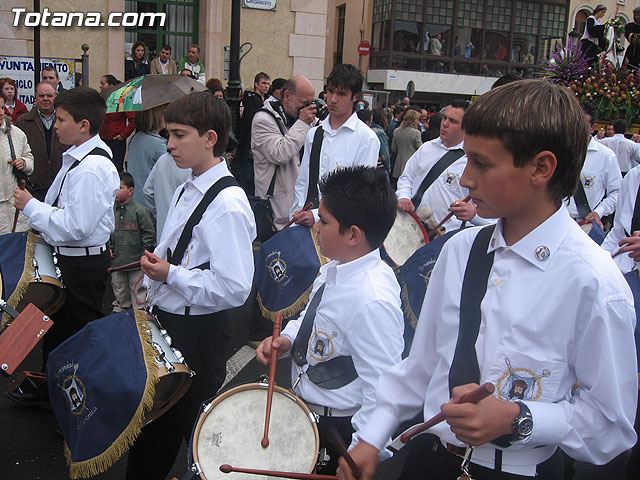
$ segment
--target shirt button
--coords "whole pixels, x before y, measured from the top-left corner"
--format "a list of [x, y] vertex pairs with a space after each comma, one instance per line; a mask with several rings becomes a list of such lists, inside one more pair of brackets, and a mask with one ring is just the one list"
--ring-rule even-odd
[[484, 325], [482, 325], [481, 329], [481, 333], [484, 334], [485, 334], [486, 330], [486, 326]]
[[183, 204], [185, 207], [188, 206], [188, 202], [185, 201]]
[[497, 278], [494, 280], [494, 284], [497, 286], [501, 285], [502, 282], [501, 279]]

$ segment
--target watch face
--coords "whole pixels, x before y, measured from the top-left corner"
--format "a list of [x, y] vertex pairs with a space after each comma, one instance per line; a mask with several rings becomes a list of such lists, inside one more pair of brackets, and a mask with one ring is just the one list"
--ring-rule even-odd
[[525, 417], [525, 418], [520, 419], [518, 423], [518, 432], [520, 436], [527, 436], [531, 434], [533, 427], [533, 420], [530, 418]]

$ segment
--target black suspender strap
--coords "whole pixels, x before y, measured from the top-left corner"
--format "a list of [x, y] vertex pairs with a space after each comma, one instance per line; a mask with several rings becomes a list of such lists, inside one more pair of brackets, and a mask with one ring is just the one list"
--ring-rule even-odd
[[96, 147], [79, 160], [76, 159], [65, 173], [61, 182], [59, 190], [54, 200], [51, 205], [55, 207], [57, 206], [66, 177], [69, 172], [80, 164], [81, 161], [85, 158], [90, 155], [100, 155], [105, 157], [111, 160], [111, 156], [103, 149], [99, 147]]
[[319, 169], [321, 148], [323, 139], [323, 131], [322, 126], [318, 126], [315, 133], [310, 154], [309, 174], [307, 196], [304, 204], [312, 203], [313, 208], [317, 208], [319, 204], [318, 184], [319, 176]]
[[634, 231], [640, 230], [640, 185], [636, 194], [635, 206], [634, 207], [631, 225], [631, 232], [626, 232], [628, 237], [632, 235]]
[[454, 150], [450, 150], [437, 161], [432, 167], [421, 183], [416, 193], [412, 199], [415, 209], [419, 206], [423, 196], [426, 191], [439, 176], [452, 164], [457, 160], [464, 155], [464, 151], [461, 149], [456, 149]]
[[583, 180], [579, 179], [577, 189], [575, 194], [574, 199], [580, 218], [584, 219], [592, 210], [588, 202], [582, 181]]
[[291, 353], [292, 358], [297, 365], [301, 367], [307, 363], [306, 356], [307, 349], [312, 330], [313, 324], [318, 306], [321, 300], [326, 284], [323, 284], [318, 290], [309, 304], [297, 335], [293, 343]]
[[198, 224], [207, 208], [221, 191], [226, 188], [232, 186], [239, 186], [236, 180], [230, 176], [223, 176], [209, 188], [187, 221], [174, 250], [172, 254], [168, 248], [167, 261], [174, 265], [179, 265], [186, 251], [188, 244], [192, 237], [193, 228]]
[[480, 382], [480, 373], [475, 346], [481, 321], [481, 303], [486, 293], [488, 280], [494, 257], [494, 252], [487, 253], [489, 242], [496, 225], [490, 225], [481, 229], [473, 242], [466, 266], [461, 293], [459, 329], [455, 351], [449, 373], [449, 386], [450, 392], [454, 387], [467, 384]]
[[[354, 381], [358, 376], [356, 369], [351, 356], [337, 356], [327, 361], [316, 364], [307, 368], [306, 373], [310, 381], [321, 388], [328, 389], [335, 389], [340, 388]], [[326, 284], [323, 284], [318, 290], [310, 303], [292, 347], [291, 354], [294, 361], [299, 367], [303, 367], [307, 363], [306, 355], [317, 309], [322, 297]]]

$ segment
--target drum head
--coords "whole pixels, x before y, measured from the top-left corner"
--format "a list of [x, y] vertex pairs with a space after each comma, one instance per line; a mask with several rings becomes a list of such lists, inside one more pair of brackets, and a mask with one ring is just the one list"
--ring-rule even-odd
[[[284, 389], [276, 386], [274, 391], [269, 429], [269, 447], [262, 448], [261, 443], [264, 427], [267, 392], [267, 384], [246, 384], [230, 389], [214, 399], [198, 420], [194, 430], [192, 446], [192, 457], [200, 466], [203, 480], [223, 479], [229, 477], [218, 470], [221, 464], [229, 464], [236, 467], [312, 473], [316, 465], [319, 448], [319, 439], [316, 425], [309, 410], [298, 397]], [[233, 473], [233, 479], [256, 480], [266, 478], [262, 476]]]
[[398, 211], [394, 224], [383, 244], [385, 250], [390, 258], [396, 266], [400, 266], [404, 264], [411, 255], [427, 242], [428, 238], [420, 220], [416, 216], [406, 212]]

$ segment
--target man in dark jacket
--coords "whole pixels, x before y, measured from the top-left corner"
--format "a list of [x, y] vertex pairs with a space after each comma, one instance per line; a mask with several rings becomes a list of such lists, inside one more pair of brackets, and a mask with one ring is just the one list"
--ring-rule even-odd
[[36, 86], [36, 93], [34, 107], [31, 111], [23, 115], [16, 121], [16, 125], [25, 133], [33, 154], [35, 163], [34, 173], [29, 178], [33, 186], [33, 195], [39, 200], [43, 201], [47, 191], [54, 179], [61, 166], [63, 152], [70, 147], [61, 143], [56, 134], [53, 127], [56, 117], [54, 106], [54, 100], [57, 93], [55, 88], [50, 83], [43, 81]]

